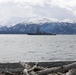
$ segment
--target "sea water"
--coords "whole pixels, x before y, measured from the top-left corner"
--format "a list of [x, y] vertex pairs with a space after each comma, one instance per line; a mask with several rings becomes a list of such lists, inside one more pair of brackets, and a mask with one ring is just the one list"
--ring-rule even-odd
[[0, 35], [0, 62], [16, 62], [23, 61], [27, 62], [25, 61], [30, 62], [48, 62], [52, 61], [50, 62], [55, 61], [75, 61], [76, 59], [76, 35], [14, 35], [11, 34], [7, 35]]

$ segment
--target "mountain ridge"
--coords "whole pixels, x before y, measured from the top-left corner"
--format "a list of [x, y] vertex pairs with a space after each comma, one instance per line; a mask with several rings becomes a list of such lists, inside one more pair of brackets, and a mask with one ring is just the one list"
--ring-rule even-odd
[[[31, 19], [29, 22], [28, 20], [20, 23], [18, 23], [13, 26], [14, 25], [10, 26], [1, 26], [0, 29], [0, 34], [22, 34], [33, 33], [37, 33], [37, 29], [39, 28], [39, 32], [44, 33], [44, 32], [47, 33], [60, 34], [76, 34], [76, 23], [74, 22], [64, 22], [52, 21], [48, 19], [43, 18], [45, 19], [41, 20], [38, 20], [37, 23], [35, 19], [32, 23]], [[40, 21], [40, 22], [39, 23], [39, 21]]]

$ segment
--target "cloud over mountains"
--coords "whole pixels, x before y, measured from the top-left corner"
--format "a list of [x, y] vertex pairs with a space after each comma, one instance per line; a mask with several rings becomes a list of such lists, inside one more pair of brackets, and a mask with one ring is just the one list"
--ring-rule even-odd
[[0, 21], [6, 20], [11, 18], [14, 17], [32, 18], [37, 17], [35, 18], [39, 17], [37, 18], [41, 17], [54, 18], [62, 20], [64, 19], [68, 19], [76, 21], [76, 0], [0, 0]]

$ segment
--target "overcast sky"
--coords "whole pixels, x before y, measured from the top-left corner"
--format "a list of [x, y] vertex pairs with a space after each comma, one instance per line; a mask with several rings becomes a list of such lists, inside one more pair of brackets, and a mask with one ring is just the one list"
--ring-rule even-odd
[[75, 20], [76, 22], [76, 0], [0, 0], [0, 20], [4, 20], [9, 19], [15, 17], [21, 17], [25, 18], [23, 17], [28, 18], [41, 17], [54, 18], [62, 20], [65, 19]]

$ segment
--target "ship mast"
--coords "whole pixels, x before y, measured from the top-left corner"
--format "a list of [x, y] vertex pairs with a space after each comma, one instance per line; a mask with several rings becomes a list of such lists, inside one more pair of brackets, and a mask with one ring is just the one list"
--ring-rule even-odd
[[38, 25], [37, 30], [37, 31], [35, 32], [40, 33], [40, 29]]

